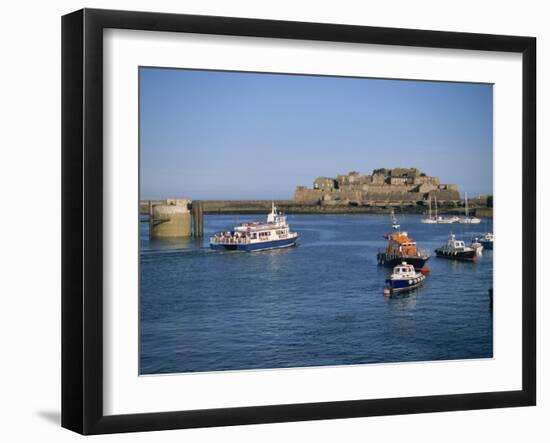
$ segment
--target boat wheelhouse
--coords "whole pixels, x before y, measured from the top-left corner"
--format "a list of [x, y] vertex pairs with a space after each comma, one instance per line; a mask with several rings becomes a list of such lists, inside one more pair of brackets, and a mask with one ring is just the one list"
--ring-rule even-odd
[[210, 240], [210, 248], [217, 250], [244, 251], [250, 252], [255, 251], [290, 247], [295, 245], [298, 238], [298, 233], [290, 231], [290, 228], [283, 213], [277, 212], [277, 208], [272, 203], [272, 209], [265, 222], [258, 221], [242, 223], [230, 231], [223, 231], [215, 234]]
[[436, 256], [438, 257], [466, 261], [475, 261], [477, 257], [476, 251], [474, 248], [466, 246], [464, 240], [457, 240], [455, 235], [451, 233], [448, 240], [446, 244], [435, 250]]
[[426, 278], [426, 276], [420, 272], [416, 271], [413, 265], [403, 261], [402, 263], [394, 267], [393, 271], [389, 278], [386, 281], [386, 287], [384, 293], [387, 296], [395, 293], [407, 291], [416, 288], [422, 284]]

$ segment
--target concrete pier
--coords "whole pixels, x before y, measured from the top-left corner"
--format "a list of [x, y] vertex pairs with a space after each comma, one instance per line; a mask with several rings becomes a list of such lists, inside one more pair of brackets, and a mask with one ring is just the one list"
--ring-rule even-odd
[[195, 238], [201, 238], [203, 235], [203, 220], [204, 216], [203, 211], [203, 205], [201, 201], [194, 201], [192, 204], [192, 208], [193, 224], [194, 234]]
[[191, 214], [189, 208], [191, 204], [191, 200], [187, 199], [168, 199], [162, 203], [156, 202], [149, 202], [149, 210], [150, 238], [166, 238], [191, 237]]

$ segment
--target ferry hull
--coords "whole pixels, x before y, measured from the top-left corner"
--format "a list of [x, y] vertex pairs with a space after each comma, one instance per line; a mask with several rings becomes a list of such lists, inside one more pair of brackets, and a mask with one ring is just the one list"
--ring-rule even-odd
[[284, 239], [270, 241], [257, 243], [239, 244], [220, 244], [210, 243], [211, 249], [217, 250], [240, 251], [249, 252], [282, 248], [288, 247], [295, 246], [298, 239], [297, 235], [296, 237]]

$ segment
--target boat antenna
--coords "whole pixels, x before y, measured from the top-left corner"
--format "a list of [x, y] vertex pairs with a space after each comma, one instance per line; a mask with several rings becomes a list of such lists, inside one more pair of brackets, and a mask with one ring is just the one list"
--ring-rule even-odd
[[392, 229], [395, 230], [400, 231], [400, 224], [398, 224], [394, 209], [392, 207], [391, 211], [391, 215]]

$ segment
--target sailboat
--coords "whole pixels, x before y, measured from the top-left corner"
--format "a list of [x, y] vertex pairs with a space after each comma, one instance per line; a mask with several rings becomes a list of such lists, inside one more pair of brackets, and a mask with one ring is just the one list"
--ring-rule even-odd
[[[436, 217], [432, 217], [432, 211], [431, 198], [431, 194], [429, 197], [429, 204], [428, 217], [426, 218], [421, 219], [421, 223], [429, 224], [433, 224], [437, 223], [437, 214]], [[436, 215], [437, 213], [437, 206], [436, 208]]]
[[441, 224], [450, 224], [455, 223], [458, 221], [458, 217], [454, 216], [446, 218], [447, 217], [438, 216], [437, 213], [437, 198], [436, 196], [434, 197], [435, 201], [435, 219], [436, 223]]
[[459, 218], [458, 222], [462, 224], [479, 224], [482, 220], [476, 217], [469, 217], [468, 201], [468, 197], [466, 192], [465, 194], [465, 217], [463, 217]]

